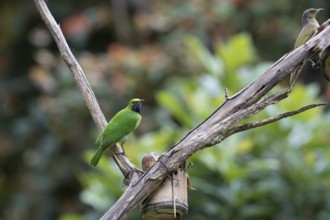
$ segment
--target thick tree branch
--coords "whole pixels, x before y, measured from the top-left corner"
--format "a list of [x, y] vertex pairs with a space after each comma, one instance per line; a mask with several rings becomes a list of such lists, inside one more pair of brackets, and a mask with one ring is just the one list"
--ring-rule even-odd
[[[236, 125], [243, 119], [250, 117], [259, 112], [268, 106], [286, 98], [289, 94], [291, 90], [285, 90], [262, 99], [270, 90], [286, 77], [295, 69], [301, 65], [306, 57], [319, 52], [330, 46], [330, 26], [324, 25], [322, 31], [305, 44], [285, 55], [274, 64], [253, 82], [236, 94], [230, 97], [226, 96], [226, 99], [222, 105], [202, 123], [191, 131], [176, 144], [170, 148], [161, 156], [154, 166], [149, 169], [141, 178], [137, 174], [130, 177], [131, 183], [120, 198], [104, 215], [101, 219], [122, 219], [136, 206], [156, 189], [167, 176], [171, 172], [179, 168], [191, 155], [197, 151], [220, 142], [234, 133], [273, 122], [282, 118], [290, 116], [290, 114], [297, 114], [310, 108], [319, 106], [324, 104], [311, 105], [293, 112], [284, 114], [258, 122], [244, 125]], [[97, 126], [101, 129], [105, 126], [106, 122], [93, 93], [81, 68], [72, 54], [63, 36], [59, 27], [52, 16], [43, 0], [34, 0], [38, 10], [47, 26], [52, 34], [58, 46], [63, 58], [72, 72], [76, 81], [86, 100], [88, 107]], [[128, 164], [128, 168], [122, 170], [124, 174], [128, 174], [135, 167], [125, 158], [115, 159], [121, 167]]]
[[[230, 129], [235, 126], [238, 120], [233, 117], [237, 117], [241, 119], [250, 117], [252, 115], [246, 110], [255, 106], [262, 108], [267, 107], [266, 103], [273, 104], [278, 99], [283, 99], [290, 93], [290, 89], [266, 98], [266, 102], [257, 102], [275, 86], [303, 63], [304, 59], [312, 53], [317, 53], [326, 49], [330, 44], [330, 26], [326, 26], [324, 30], [300, 47], [282, 57], [252, 83], [233, 96], [227, 98], [223, 104], [201, 124], [191, 131], [176, 144], [172, 147], [160, 157], [158, 162], [140, 179], [132, 185], [129, 186], [121, 197], [104, 215], [101, 219], [122, 219], [140, 202], [157, 189], [168, 173], [178, 169], [181, 164], [195, 152], [204, 148], [220, 142], [231, 135]], [[256, 109], [256, 113], [260, 110]]]

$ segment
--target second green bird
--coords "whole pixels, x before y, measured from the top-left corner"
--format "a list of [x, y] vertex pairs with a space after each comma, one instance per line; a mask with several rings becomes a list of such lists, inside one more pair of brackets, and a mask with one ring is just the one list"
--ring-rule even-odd
[[137, 128], [140, 123], [142, 118], [140, 114], [141, 107], [143, 100], [136, 98], [129, 101], [127, 107], [118, 112], [109, 122], [97, 139], [95, 143], [100, 143], [99, 147], [97, 151], [93, 157], [90, 162], [91, 165], [96, 166], [104, 153], [104, 152], [117, 143], [123, 145], [126, 140], [127, 136], [131, 133]]
[[[318, 29], [319, 25], [318, 21], [316, 19], [317, 14], [321, 11], [323, 11], [322, 7], [318, 9], [311, 8], [306, 10], [305, 10], [302, 17], [302, 28], [295, 42], [295, 48], [296, 48], [304, 44], [311, 38], [314, 36]], [[292, 87], [299, 73], [299, 69], [294, 71], [291, 75], [290, 80], [290, 87]]]

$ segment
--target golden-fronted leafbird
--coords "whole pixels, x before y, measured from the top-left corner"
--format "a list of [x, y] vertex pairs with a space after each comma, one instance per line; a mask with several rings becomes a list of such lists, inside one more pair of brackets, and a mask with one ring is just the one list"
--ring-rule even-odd
[[[302, 17], [302, 28], [295, 42], [295, 48], [299, 47], [305, 43], [317, 32], [319, 25], [318, 21], [316, 19], [317, 14], [321, 11], [323, 11], [322, 7], [318, 9], [311, 8], [306, 10], [305, 10]], [[295, 70], [291, 75], [290, 80], [290, 86], [292, 86], [292, 85], [298, 76], [298, 74], [299, 70]]]
[[104, 152], [117, 143], [123, 145], [126, 140], [127, 136], [131, 133], [137, 128], [140, 123], [142, 118], [140, 114], [141, 107], [143, 99], [136, 98], [129, 101], [127, 107], [118, 112], [108, 123], [97, 139], [95, 143], [99, 143], [99, 147], [97, 151], [92, 158], [90, 162], [91, 165], [96, 166], [104, 153]]

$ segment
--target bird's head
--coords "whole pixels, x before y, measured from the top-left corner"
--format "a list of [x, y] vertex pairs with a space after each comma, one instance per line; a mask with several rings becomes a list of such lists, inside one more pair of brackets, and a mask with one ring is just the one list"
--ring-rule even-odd
[[316, 19], [316, 17], [319, 12], [325, 10], [322, 8], [317, 9], [311, 8], [306, 10], [305, 10], [303, 14], [302, 20], [304, 21], [302, 22], [307, 21], [312, 19]]
[[144, 101], [143, 99], [135, 98], [133, 99], [132, 99], [129, 101], [128, 108], [138, 113], [140, 113], [142, 102]]

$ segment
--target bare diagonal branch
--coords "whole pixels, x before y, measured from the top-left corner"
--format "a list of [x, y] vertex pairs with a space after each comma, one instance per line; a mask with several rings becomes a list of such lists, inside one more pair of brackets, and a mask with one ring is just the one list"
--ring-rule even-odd
[[[81, 67], [76, 59], [72, 53], [64, 37], [59, 25], [57, 23], [48, 8], [44, 0], [34, 0], [36, 6], [43, 20], [54, 38], [63, 59], [66, 63], [72, 73], [77, 84], [85, 100], [92, 117], [97, 127], [101, 130], [106, 126], [107, 122], [101, 110], [94, 93]], [[132, 171], [136, 170], [135, 166], [131, 163], [125, 155], [120, 153], [124, 151], [117, 144], [111, 152], [118, 152], [116, 153], [112, 153], [112, 156], [125, 177], [130, 178], [129, 174], [133, 174]]]
[[73, 74], [74, 78], [86, 101], [87, 105], [95, 123], [100, 131], [104, 128], [107, 122], [100, 108], [93, 91], [81, 67], [76, 59], [72, 53], [63, 35], [59, 25], [57, 23], [46, 5], [45, 1], [41, 0], [34, 0], [38, 10], [43, 20], [47, 26], [53, 37], [58, 47], [62, 57]]

